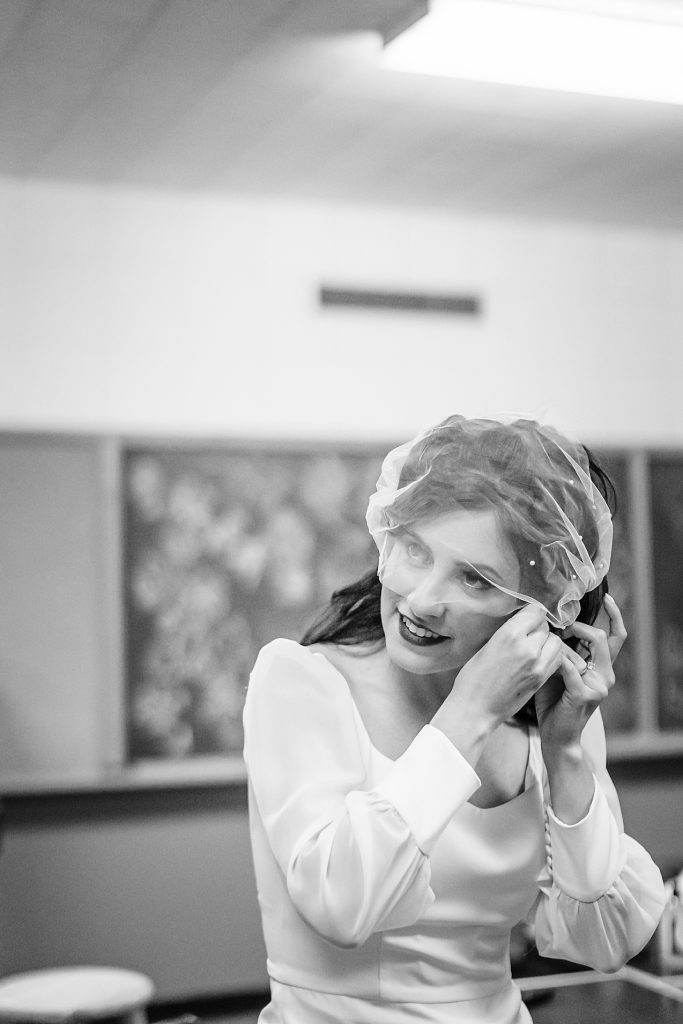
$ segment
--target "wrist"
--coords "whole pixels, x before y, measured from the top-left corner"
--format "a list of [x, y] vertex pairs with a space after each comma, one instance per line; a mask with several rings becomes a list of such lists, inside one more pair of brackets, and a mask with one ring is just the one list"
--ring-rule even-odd
[[444, 733], [447, 737], [472, 766], [476, 766], [486, 741], [496, 725], [494, 718], [483, 711], [479, 711], [466, 701], [459, 701], [455, 696], [449, 696], [432, 718], [430, 724]]
[[555, 748], [550, 752], [543, 750], [543, 757], [547, 772], [550, 795], [550, 804], [555, 815], [563, 824], [572, 825], [582, 820], [587, 813], [593, 798], [595, 783], [592, 769], [580, 744]]
[[541, 736], [541, 747], [546, 768], [550, 770], [551, 766], [574, 768], [578, 767], [585, 757], [585, 753], [579, 737], [564, 741], [545, 739]]

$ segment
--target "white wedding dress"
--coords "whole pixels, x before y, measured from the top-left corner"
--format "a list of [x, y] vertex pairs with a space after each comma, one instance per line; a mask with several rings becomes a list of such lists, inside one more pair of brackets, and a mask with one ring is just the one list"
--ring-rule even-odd
[[524, 918], [534, 925], [539, 952], [608, 971], [617, 969], [647, 942], [665, 904], [661, 875], [645, 850], [618, 828], [621, 817], [605, 764], [604, 733], [597, 713], [583, 735], [596, 775], [596, 791], [586, 817], [576, 825], [563, 825], [550, 810], [537, 729], [530, 728], [530, 752], [524, 792], [504, 805], [482, 810], [467, 801], [480, 784], [476, 773], [441, 731], [427, 724], [397, 762], [374, 749], [342, 674], [322, 655], [287, 639], [270, 642], [261, 652], [252, 673], [244, 713], [253, 856], [271, 981], [271, 1001], [259, 1018], [261, 1024], [524, 1024], [531, 1019], [510, 973], [509, 938], [511, 927]]

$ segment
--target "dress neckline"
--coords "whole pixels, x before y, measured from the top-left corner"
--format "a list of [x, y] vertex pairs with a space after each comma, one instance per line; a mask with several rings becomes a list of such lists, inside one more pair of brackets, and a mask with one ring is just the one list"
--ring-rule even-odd
[[[510, 799], [490, 807], [480, 807], [467, 801], [462, 805], [476, 814], [485, 815], [508, 808], [536, 788], [539, 783], [540, 760], [541, 756], [540, 752], [537, 728], [530, 724], [526, 724], [526, 729], [528, 740], [528, 753], [524, 779], [524, 786], [522, 790]], [[391, 764], [395, 764], [397, 759], [393, 758], [379, 750], [373, 741], [366, 726], [347, 680], [343, 673], [320, 651], [307, 651], [310, 656], [322, 658], [325, 663], [343, 682], [355, 716], [359, 723], [373, 753], [380, 758]]]

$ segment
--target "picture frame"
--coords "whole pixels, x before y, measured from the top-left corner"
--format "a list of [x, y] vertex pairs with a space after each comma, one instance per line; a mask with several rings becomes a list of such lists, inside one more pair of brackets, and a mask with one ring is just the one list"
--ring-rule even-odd
[[242, 711], [249, 674], [260, 648], [276, 637], [299, 639], [335, 590], [376, 567], [377, 553], [364, 522], [368, 496], [374, 489], [385, 450], [378, 447], [250, 444], [197, 445], [174, 443], [125, 445], [122, 450], [123, 582], [127, 727], [127, 760], [191, 757], [197, 755], [240, 755], [243, 743]]

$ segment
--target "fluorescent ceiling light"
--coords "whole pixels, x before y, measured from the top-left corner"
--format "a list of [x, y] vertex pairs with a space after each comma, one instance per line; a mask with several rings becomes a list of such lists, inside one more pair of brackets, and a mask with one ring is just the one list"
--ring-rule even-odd
[[522, 0], [433, 0], [429, 13], [389, 43], [383, 52], [382, 65], [390, 69], [479, 81], [683, 105], [683, 5], [651, 0], [641, 4], [635, 0], [567, 0], [563, 3], [526, 2]]

